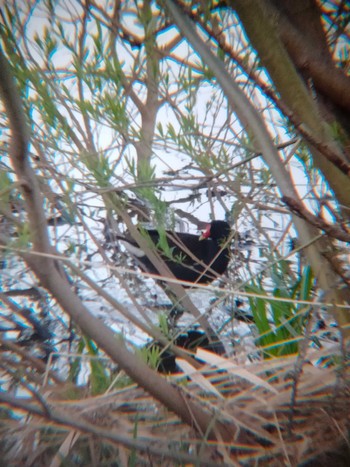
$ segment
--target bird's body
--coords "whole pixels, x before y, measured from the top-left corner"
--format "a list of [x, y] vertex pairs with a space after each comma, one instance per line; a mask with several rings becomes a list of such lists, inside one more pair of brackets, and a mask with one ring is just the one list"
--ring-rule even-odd
[[[158, 231], [154, 229], [146, 230], [146, 234], [156, 247], [159, 254], [175, 277], [180, 280], [195, 283], [199, 283], [204, 284], [209, 283], [216, 279], [226, 271], [229, 261], [229, 244], [231, 233], [230, 225], [224, 221], [213, 221], [208, 226], [207, 230], [200, 236], [187, 233], [177, 233], [166, 230], [166, 239], [169, 247], [167, 255], [159, 246], [160, 242], [160, 236]], [[159, 275], [158, 271], [146, 255], [132, 238], [127, 236], [122, 239], [125, 248], [129, 251], [137, 258], [142, 269], [150, 273]]]
[[[204, 332], [197, 328], [190, 329], [184, 329], [183, 332], [179, 333], [177, 328], [177, 333], [175, 338], [172, 343], [181, 348], [189, 350], [191, 352], [195, 353], [199, 347], [209, 351], [218, 355], [224, 355], [225, 351], [225, 347], [224, 346], [217, 336], [210, 339], [208, 337]], [[159, 361], [157, 369], [160, 373], [169, 374], [173, 374], [180, 371], [180, 370], [176, 362], [176, 356], [172, 350], [158, 342], [152, 341], [146, 345], [146, 349], [151, 350], [158, 350], [159, 356]]]

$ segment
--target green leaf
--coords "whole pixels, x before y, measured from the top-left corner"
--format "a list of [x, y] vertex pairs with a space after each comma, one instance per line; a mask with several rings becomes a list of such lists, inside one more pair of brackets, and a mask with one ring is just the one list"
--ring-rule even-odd
[[18, 234], [18, 238], [14, 241], [15, 246], [20, 249], [27, 249], [32, 239], [32, 233], [30, 230], [30, 226], [28, 222], [24, 222], [19, 226], [17, 230]]
[[5, 207], [6, 206], [7, 206], [10, 200], [11, 191], [13, 187], [13, 183], [8, 175], [5, 171], [1, 170], [0, 171], [0, 205]]
[[[90, 358], [90, 370], [91, 368], [90, 379], [91, 391], [93, 395], [101, 394], [107, 390], [110, 384], [110, 376], [106, 370], [104, 362], [99, 360], [96, 358]], [[88, 350], [89, 355], [94, 357], [98, 357], [99, 353], [98, 349], [92, 340], [88, 339], [86, 341], [86, 346]]]
[[[293, 302], [284, 302], [272, 301], [271, 306], [272, 316], [276, 327], [275, 332], [275, 341], [280, 342], [287, 341], [291, 337], [295, 338], [298, 334], [297, 330], [293, 328], [291, 321], [295, 313], [295, 308]], [[282, 346], [277, 350], [279, 355], [285, 355], [297, 352], [297, 346], [295, 345], [286, 344]], [[275, 289], [273, 295], [277, 298], [279, 297], [284, 298], [291, 298], [285, 293], [284, 293], [279, 289]]]
[[[265, 298], [255, 297], [249, 297], [249, 301], [251, 310], [254, 318], [254, 322], [258, 329], [260, 336], [261, 336], [258, 340], [259, 345], [263, 345], [268, 344], [274, 341], [274, 335], [270, 324], [268, 320], [267, 313], [267, 303]], [[263, 289], [255, 285], [246, 286], [246, 292], [253, 293], [262, 296], [266, 296], [266, 295]]]
[[303, 273], [301, 278], [299, 297], [300, 300], [310, 301], [312, 297], [312, 290], [314, 279], [311, 267], [310, 266], [306, 266], [303, 271]]
[[[70, 364], [69, 369], [69, 373], [68, 380], [74, 383], [76, 383], [78, 379], [81, 368], [81, 359], [78, 355], [78, 357], [73, 357], [69, 360]], [[85, 342], [84, 338], [81, 338], [78, 342], [77, 349], [77, 353], [80, 354], [82, 353], [85, 347]]]

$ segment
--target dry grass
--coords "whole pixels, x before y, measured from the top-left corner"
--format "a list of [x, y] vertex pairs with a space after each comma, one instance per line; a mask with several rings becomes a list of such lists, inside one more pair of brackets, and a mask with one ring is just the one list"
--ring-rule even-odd
[[[231, 443], [207, 442], [205, 433], [197, 433], [195, 419], [192, 427], [186, 425], [137, 386], [131, 385], [97, 397], [90, 397], [66, 384], [53, 384], [32, 393], [32, 398], [19, 399], [7, 394], [6, 407], [11, 406], [11, 411], [2, 413], [2, 449], [6, 451], [6, 465], [58, 466], [64, 457], [70, 465], [192, 465], [196, 462], [200, 465], [297, 465], [349, 444], [350, 372], [348, 361], [339, 351], [339, 346], [323, 350], [308, 350], [302, 363], [298, 357], [276, 358], [244, 366], [237, 365], [233, 359], [227, 359], [199, 350], [198, 357], [207, 362], [199, 371], [179, 362], [184, 372], [169, 378], [213, 414], [213, 421], [229, 422], [234, 428]], [[23, 417], [9, 419], [14, 413]]]

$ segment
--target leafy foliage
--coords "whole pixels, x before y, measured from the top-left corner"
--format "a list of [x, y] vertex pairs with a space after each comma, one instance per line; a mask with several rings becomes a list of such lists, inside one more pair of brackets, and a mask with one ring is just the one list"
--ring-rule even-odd
[[[345, 73], [349, 70], [348, 33], [348, 8], [345, 2], [322, 2], [305, 11], [320, 28], [302, 28], [302, 18], [287, 9], [303, 2], [266, 2], [276, 20], [272, 28], [264, 13], [256, 18], [260, 6], [253, 2], [187, 2], [181, 13], [216, 61], [217, 67], [209, 66], [195, 43], [162, 3], [133, 1], [86, 4], [40, 0], [34, 3], [9, 0], [1, 11], [1, 49], [13, 76], [29, 131], [28, 153], [15, 150], [23, 135], [12, 136], [18, 122], [4, 96], [0, 117], [0, 152], [1, 340], [3, 376], [0, 395], [14, 397], [13, 408], [1, 411], [5, 436], [7, 422], [24, 437], [1, 446], [11, 454], [11, 446], [30, 447], [35, 432], [43, 465], [61, 462], [108, 465], [113, 461], [132, 465], [162, 459], [155, 447], [155, 436], [165, 434], [164, 426], [176, 434], [174, 443], [168, 438], [161, 449], [169, 462], [190, 463], [207, 441], [211, 427], [198, 430], [197, 421], [179, 435], [178, 424], [187, 417], [172, 408], [164, 416], [164, 398], [147, 396], [129, 380], [128, 372], [136, 375], [139, 364], [125, 364], [126, 374], [106, 355], [103, 331], [90, 336], [70, 322], [77, 302], [84, 304], [101, 325], [121, 336], [130, 354], [150, 338], [159, 338], [156, 313], [180, 303], [188, 312], [180, 323], [185, 329], [200, 321], [207, 333], [217, 332], [238, 361], [248, 361], [259, 352], [266, 379], [258, 399], [250, 398], [253, 408], [263, 400], [279, 360], [272, 357], [297, 356], [295, 367], [287, 357], [282, 407], [276, 400], [274, 417], [266, 416], [265, 406], [252, 425], [255, 411], [248, 408], [235, 432], [245, 434], [237, 446], [206, 444], [203, 451], [212, 453], [216, 461], [241, 455], [241, 446], [255, 445], [250, 452], [257, 463], [270, 451], [285, 463], [302, 462], [288, 457], [290, 452], [303, 452], [306, 458], [316, 452], [317, 436], [301, 416], [302, 423], [293, 425], [293, 412], [304, 355], [317, 347], [321, 364], [323, 350], [342, 341], [342, 350], [326, 351], [327, 362], [340, 373], [325, 372], [333, 385], [346, 381], [346, 335], [350, 321], [348, 283], [348, 242], [340, 241], [334, 233], [348, 234], [350, 196], [348, 178], [349, 140], [347, 92], [338, 101], [337, 90], [346, 88]], [[174, 256], [166, 237], [166, 229], [198, 232], [209, 219], [227, 219], [236, 232], [232, 244], [232, 256], [228, 275], [205, 291], [191, 287], [175, 297], [142, 275], [135, 260], [105, 234], [107, 220], [117, 237], [131, 224], [157, 228], [161, 253], [180, 262], [185, 258]], [[201, 403], [202, 417], [214, 405], [216, 410], [211, 423], [227, 423], [227, 413], [222, 413], [222, 398], [227, 397], [228, 411], [236, 397], [245, 402], [248, 393], [243, 385], [232, 386], [233, 376], [218, 366], [211, 376], [194, 370], [196, 380], [185, 388]], [[87, 416], [76, 403], [71, 427], [90, 434], [74, 436], [60, 429], [70, 421], [59, 419], [60, 406], [69, 412], [72, 399], [83, 399], [87, 393], [102, 402], [98, 411], [90, 399]], [[45, 290], [53, 270], [61, 273], [78, 301], [64, 305], [62, 298]], [[224, 305], [238, 297], [244, 313], [249, 306], [254, 323], [240, 325]], [[37, 431], [23, 421], [22, 411], [55, 420]], [[298, 446], [286, 436], [303, 425], [313, 447]], [[123, 418], [124, 438], [111, 441], [112, 427], [121, 426], [109, 407]], [[174, 335], [171, 320], [159, 313], [162, 338]], [[141, 351], [152, 368], [159, 366], [160, 349]], [[294, 217], [281, 197], [291, 190], [299, 211]], [[300, 404], [315, 400], [303, 379]], [[92, 430], [89, 410], [107, 422]], [[23, 167], [35, 173], [38, 190], [22, 174]], [[47, 250], [36, 240], [44, 229], [51, 243]], [[291, 22], [301, 43], [285, 39]], [[112, 389], [117, 392], [116, 406], [104, 402]], [[317, 367], [308, 369], [319, 386], [322, 380]], [[324, 329], [318, 330], [312, 326], [316, 315], [323, 319]], [[141, 379], [150, 392], [152, 377], [149, 373]], [[152, 434], [146, 452], [142, 440], [145, 432]], [[326, 74], [316, 57], [328, 57]], [[60, 393], [62, 379], [75, 390]], [[46, 405], [46, 384], [55, 388]], [[38, 220], [38, 206], [44, 210], [46, 221]], [[334, 439], [347, 428], [339, 422]], [[267, 151], [260, 134], [267, 135], [270, 145]], [[18, 465], [28, 460], [16, 450]], [[281, 78], [296, 78], [285, 88]], [[51, 269], [39, 266], [52, 257]], [[263, 39], [255, 42], [254, 38], [262, 27]], [[292, 73], [280, 68], [286, 59]], [[322, 425], [312, 421], [328, 439]], [[258, 370], [253, 370], [251, 380], [256, 382]], [[243, 99], [246, 114], [239, 113]], [[248, 347], [253, 334], [255, 348]], [[307, 54], [312, 43], [312, 57], [298, 53]], [[190, 381], [192, 368], [184, 375]], [[244, 7], [251, 10], [245, 20]], [[227, 87], [220, 85], [228, 75]], [[324, 306], [313, 304], [316, 297]], [[286, 406], [291, 414], [287, 424]], [[345, 336], [337, 336], [341, 326]], [[292, 369], [294, 380], [287, 380]]]
[[[274, 299], [269, 300], [268, 295], [262, 286], [259, 286], [254, 283], [246, 287], [247, 292], [255, 295], [249, 297], [250, 307], [254, 317], [254, 321], [258, 329], [259, 335], [257, 343], [261, 348], [265, 357], [267, 357], [296, 354], [299, 348], [298, 344], [303, 338], [308, 320], [309, 316], [310, 307], [303, 304], [304, 301], [312, 302], [313, 286], [314, 279], [310, 267], [305, 267], [299, 279], [294, 283], [290, 284], [289, 288], [274, 287], [271, 295]], [[279, 298], [285, 301], [278, 301]]]

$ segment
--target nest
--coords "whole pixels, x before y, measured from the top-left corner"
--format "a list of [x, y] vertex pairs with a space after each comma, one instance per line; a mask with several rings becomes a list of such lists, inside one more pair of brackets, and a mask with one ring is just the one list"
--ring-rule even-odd
[[[221, 357], [199, 348], [197, 355], [205, 364], [197, 371], [184, 361], [176, 361], [183, 372], [167, 377], [212, 414], [213, 425], [217, 420], [233, 428], [231, 442], [208, 441], [205, 433], [199, 433], [194, 419], [192, 427], [184, 423], [136, 385], [131, 384], [103, 395], [90, 397], [75, 391], [73, 400], [68, 384], [53, 384], [42, 389], [39, 395], [10, 402], [12, 417], [7, 416], [2, 428], [1, 445], [7, 465], [59, 465], [63, 458], [70, 461], [70, 465], [150, 465], [154, 466], [193, 465], [266, 465], [271, 466], [304, 464], [309, 465], [329, 465], [329, 455], [337, 456], [336, 466], [345, 465], [349, 455], [350, 374], [348, 361], [337, 347], [319, 350], [309, 349], [303, 357], [276, 358], [245, 365], [237, 365], [234, 359]], [[26, 417], [18, 417], [18, 410], [25, 411]]]

